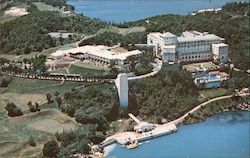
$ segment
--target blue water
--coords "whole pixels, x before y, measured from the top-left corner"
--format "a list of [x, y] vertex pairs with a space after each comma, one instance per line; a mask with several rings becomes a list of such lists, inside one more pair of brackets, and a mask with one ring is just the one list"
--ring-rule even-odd
[[[121, 23], [125, 21], [134, 21], [139, 19], [143, 19], [147, 17], [164, 14], [168, 13], [184, 15], [201, 9], [213, 8], [217, 8], [221, 7], [228, 2], [234, 2], [238, 0], [67, 0], [68, 3], [74, 5], [76, 13], [82, 13], [87, 16], [94, 18], [98, 18], [102, 20], [112, 22]], [[245, 0], [240, 0], [243, 1]]]
[[185, 125], [178, 127], [178, 132], [170, 135], [153, 139], [148, 143], [144, 143], [136, 149], [130, 150], [120, 147], [120, 145], [112, 145], [104, 150], [109, 150], [107, 158], [250, 158], [250, 112], [234, 112], [232, 113], [226, 113], [213, 116], [208, 119], [204, 122], [196, 124], [190, 125]]

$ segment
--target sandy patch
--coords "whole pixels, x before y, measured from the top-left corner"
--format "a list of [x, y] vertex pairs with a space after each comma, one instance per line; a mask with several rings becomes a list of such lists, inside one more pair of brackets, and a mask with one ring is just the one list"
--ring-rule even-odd
[[29, 14], [29, 13], [26, 8], [11, 7], [10, 9], [5, 11], [5, 13], [4, 11], [5, 15], [14, 16], [21, 16]]
[[73, 129], [74, 129], [74, 125], [72, 123], [68, 123], [62, 124], [55, 120], [49, 119], [42, 119], [44, 120], [39, 120], [31, 123], [27, 125], [29, 126], [26, 127], [31, 128], [37, 130], [38, 130], [54, 134], [54, 133], [63, 131], [67, 130], [66, 131]]

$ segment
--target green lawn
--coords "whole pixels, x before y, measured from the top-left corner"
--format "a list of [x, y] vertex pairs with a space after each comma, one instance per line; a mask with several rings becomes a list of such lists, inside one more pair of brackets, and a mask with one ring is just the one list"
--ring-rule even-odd
[[99, 34], [106, 32], [112, 32], [124, 35], [131, 33], [139, 32], [143, 32], [147, 29], [144, 27], [136, 27], [138, 26], [127, 28], [119, 28], [115, 26], [109, 26], [105, 28], [99, 30], [98, 33]]
[[[39, 112], [33, 113], [29, 113], [19, 117], [9, 118], [5, 118], [0, 120], [0, 157], [8, 158], [12, 158], [16, 157], [20, 158], [35, 157], [42, 157], [42, 151], [44, 143], [49, 140], [56, 139], [54, 135], [55, 131], [61, 131], [62, 129], [67, 130], [75, 128], [76, 123], [73, 119], [56, 109], [50, 108], [52, 109], [43, 109]], [[28, 140], [31, 135], [33, 136], [37, 145], [36, 147], [32, 147], [28, 144]]]
[[92, 69], [99, 70], [108, 70], [108, 68], [107, 67], [103, 67], [97, 66], [87, 63], [81, 62], [77, 62], [79, 63], [71, 64], [73, 65], [84, 68]]
[[48, 5], [42, 2], [36, 2], [32, 4], [36, 5], [38, 10], [43, 11], [59, 11], [59, 7], [54, 7], [50, 5]]
[[66, 70], [63, 68], [58, 68], [58, 69], [51, 71], [50, 72], [50, 73], [54, 73], [67, 74]]
[[200, 91], [200, 95], [201, 94], [207, 98], [209, 99], [224, 95], [227, 95], [228, 94], [228, 90], [227, 90], [223, 88], [219, 88], [215, 89], [211, 89], [205, 90]]
[[25, 93], [30, 94], [42, 94], [53, 93], [57, 91], [60, 92], [66, 92], [73, 88], [84, 85], [86, 83], [81, 82], [77, 82], [65, 81], [64, 84], [60, 85], [61, 81], [57, 81], [39, 80], [35, 80], [19, 78], [14, 78], [14, 79], [9, 85], [8, 89], [3, 92], [8, 92], [21, 94]]
[[100, 70], [87, 68], [81, 67], [75, 65], [71, 65], [69, 69], [70, 73], [73, 74], [79, 74], [89, 77], [93, 77], [102, 76], [109, 75], [109, 71]]

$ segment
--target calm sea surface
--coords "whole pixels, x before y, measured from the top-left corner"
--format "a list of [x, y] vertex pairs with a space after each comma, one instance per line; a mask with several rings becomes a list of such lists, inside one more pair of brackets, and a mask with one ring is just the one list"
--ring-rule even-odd
[[173, 134], [153, 139], [148, 143], [144, 143], [136, 149], [130, 150], [123, 148], [119, 145], [115, 144], [105, 148], [105, 152], [108, 158], [250, 158], [250, 112], [234, 112], [232, 113], [226, 113], [213, 116], [208, 119], [204, 122], [196, 124], [190, 125], [186, 125], [178, 127], [178, 132]]
[[179, 14], [184, 15], [201, 9], [212, 8], [217, 8], [221, 7], [228, 2], [233, 2], [238, 0], [67, 0], [68, 3], [74, 5], [77, 13], [82, 13], [87, 16], [94, 18], [98, 18], [102, 20], [112, 22], [121, 23], [125, 21], [134, 21], [139, 19], [143, 19], [147, 17], [164, 14], [168, 13]]

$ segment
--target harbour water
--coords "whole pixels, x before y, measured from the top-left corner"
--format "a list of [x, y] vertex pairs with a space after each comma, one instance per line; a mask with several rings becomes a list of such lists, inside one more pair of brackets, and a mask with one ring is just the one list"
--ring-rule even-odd
[[130, 150], [121, 147], [120, 145], [114, 144], [105, 148], [105, 155], [109, 158], [250, 158], [250, 112], [230, 112], [216, 115], [209, 118], [204, 122], [196, 124], [190, 125], [185, 125], [178, 127], [178, 132], [173, 134], [149, 140], [151, 142], [143, 142], [143, 144], [136, 149]]
[[233, 2], [238, 0], [67, 0], [68, 3], [74, 5], [76, 13], [82, 13], [87, 16], [94, 18], [98, 18], [105, 21], [113, 22], [117, 23], [121, 23], [125, 21], [133, 21], [146, 18], [152, 16], [164, 14], [168, 13], [184, 15], [201, 9], [214, 8], [218, 8], [229, 2]]

